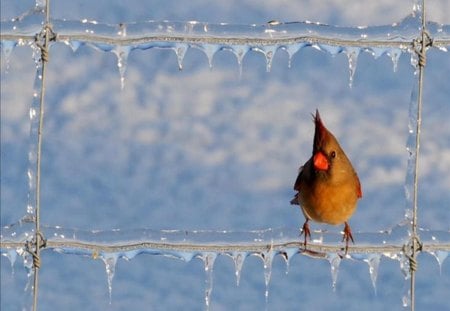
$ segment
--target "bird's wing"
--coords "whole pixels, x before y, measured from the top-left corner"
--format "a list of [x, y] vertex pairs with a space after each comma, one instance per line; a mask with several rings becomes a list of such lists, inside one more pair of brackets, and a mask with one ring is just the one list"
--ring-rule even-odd
[[293, 205], [299, 205], [299, 193], [296, 193], [294, 197], [291, 199], [290, 204]]
[[294, 186], [294, 190], [299, 191], [300, 191], [301, 188], [302, 178], [304, 166], [302, 166], [299, 168], [299, 172], [296, 180]]
[[362, 198], [362, 189], [360, 181], [357, 175], [356, 174], [357, 186], [357, 196], [358, 198]]
[[293, 205], [299, 205], [299, 194], [301, 186], [302, 180], [303, 166], [299, 168], [299, 172], [296, 180], [294, 186], [294, 190], [297, 191], [298, 191], [290, 202]]

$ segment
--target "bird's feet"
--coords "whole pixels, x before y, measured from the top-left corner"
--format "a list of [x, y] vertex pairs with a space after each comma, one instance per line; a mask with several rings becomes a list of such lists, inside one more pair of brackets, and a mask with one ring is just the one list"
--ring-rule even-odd
[[303, 226], [301, 230], [300, 237], [303, 233], [304, 235], [304, 250], [306, 250], [307, 242], [308, 238], [311, 239], [311, 235], [308, 222], [309, 220], [307, 219], [303, 225]]
[[351, 229], [347, 222], [345, 222], [345, 226], [343, 232], [343, 240], [341, 240], [346, 242], [345, 247], [345, 252], [344, 256], [347, 255], [348, 249], [349, 240], [351, 240], [353, 244], [354, 242], [354, 240], [352, 234]]

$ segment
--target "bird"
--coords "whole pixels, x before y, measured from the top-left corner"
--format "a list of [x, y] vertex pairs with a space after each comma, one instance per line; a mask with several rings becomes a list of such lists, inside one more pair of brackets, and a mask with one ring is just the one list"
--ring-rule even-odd
[[354, 242], [351, 229], [348, 222], [355, 211], [357, 206], [357, 202], [362, 196], [362, 188], [358, 176], [349, 159], [333, 134], [324, 126], [317, 108], [315, 115], [312, 115], [315, 128], [312, 156], [304, 165], [299, 168], [298, 174], [294, 186], [296, 193], [290, 203], [294, 205], [299, 205], [303, 213], [305, 220], [300, 235], [304, 234], [304, 246], [306, 251], [307, 240], [311, 235], [308, 222], [312, 220], [316, 222], [334, 225], [339, 225], [344, 224], [343, 237], [343, 241], [345, 241], [345, 254], [347, 254], [349, 241]]

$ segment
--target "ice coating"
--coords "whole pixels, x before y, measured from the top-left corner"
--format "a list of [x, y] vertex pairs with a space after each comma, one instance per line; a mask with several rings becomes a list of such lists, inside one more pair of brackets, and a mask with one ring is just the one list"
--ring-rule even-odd
[[[204, 253], [205, 249], [213, 250], [217, 253], [224, 255], [231, 256], [238, 271], [248, 254], [255, 253], [264, 253], [275, 255], [280, 254], [290, 259], [297, 254], [311, 255], [304, 252], [302, 241], [298, 238], [298, 228], [275, 228], [248, 231], [176, 230], [130, 229], [99, 230], [87, 230], [69, 229], [56, 226], [43, 226], [42, 232], [47, 241], [47, 248], [57, 250], [62, 253], [71, 253], [77, 255], [76, 250], [80, 251], [79, 255], [107, 253], [117, 253], [118, 257], [132, 259], [139, 254], [161, 255], [182, 260], [188, 262], [195, 257]], [[353, 233], [358, 237], [358, 243], [349, 247], [348, 251], [349, 255], [361, 253], [361, 249], [373, 249], [376, 254], [376, 249], [380, 247], [379, 253], [395, 260], [387, 253], [399, 253], [407, 241], [407, 225], [396, 225], [391, 229], [373, 233], [357, 232]], [[19, 223], [3, 227], [1, 231], [2, 252], [9, 251], [11, 247], [20, 246], [34, 236], [34, 228], [32, 223]], [[334, 250], [340, 254], [344, 246], [341, 242], [341, 233], [337, 230], [333, 232], [320, 232], [322, 236], [321, 244], [310, 241], [310, 251], [322, 252]], [[424, 251], [433, 251], [442, 243], [444, 252], [450, 242], [450, 232], [420, 229]], [[313, 231], [313, 235], [319, 232]]]
[[415, 169], [417, 158], [417, 151], [420, 146], [416, 146], [416, 140], [420, 132], [420, 128], [417, 123], [422, 121], [417, 119], [419, 106], [418, 108], [418, 76], [416, 71], [416, 78], [414, 82], [411, 94], [409, 110], [408, 135], [406, 145], [407, 155], [408, 153], [404, 190], [405, 188], [406, 205], [407, 212], [405, 212], [406, 218], [410, 223], [412, 219], [412, 209], [414, 194]]
[[[405, 288], [409, 277], [409, 261], [402, 250], [408, 238], [408, 225], [405, 223], [386, 230], [374, 233], [353, 232], [358, 243], [349, 247], [347, 256], [343, 257], [343, 245], [341, 245], [341, 232], [312, 232], [321, 235], [320, 244], [313, 241], [308, 245], [308, 251], [304, 250], [297, 228], [273, 228], [249, 231], [172, 230], [130, 229], [124, 230], [118, 229], [103, 231], [94, 230], [90, 231], [44, 226], [42, 232], [47, 241], [46, 249], [51, 249], [58, 253], [75, 255], [103, 261], [106, 269], [108, 289], [111, 302], [112, 296], [112, 283], [118, 258], [130, 260], [142, 254], [162, 256], [187, 262], [199, 257], [204, 263], [205, 279], [205, 304], [208, 309], [211, 305], [211, 296], [213, 285], [213, 272], [215, 259], [220, 255], [231, 257], [235, 270], [236, 282], [238, 286], [241, 276], [241, 271], [246, 259], [249, 255], [256, 255], [262, 259], [264, 269], [265, 297], [267, 303], [268, 301], [273, 258], [277, 255], [283, 256], [288, 266], [290, 260], [295, 254], [326, 259], [330, 264], [332, 289], [336, 289], [339, 266], [342, 260], [354, 260], [366, 263], [369, 267], [368, 272], [375, 291], [378, 270], [382, 257], [392, 260], [398, 261], [405, 276]], [[32, 256], [23, 248], [24, 243], [34, 236], [33, 223], [23, 222], [9, 226], [3, 227], [1, 233], [1, 253], [13, 262], [15, 252], [22, 258], [29, 280], [33, 277]], [[441, 265], [450, 251], [450, 232], [421, 229], [422, 240], [424, 251], [434, 254]], [[405, 301], [409, 298], [405, 290]], [[28, 291], [32, 285], [27, 285]]]
[[43, 85], [42, 81], [43, 77], [43, 66], [41, 58], [41, 50], [36, 44], [32, 44], [33, 52], [33, 58], [35, 59], [36, 67], [36, 71], [33, 89], [33, 98], [29, 109], [30, 127], [29, 137], [28, 164], [27, 174], [28, 180], [28, 199], [26, 211], [27, 213], [24, 218], [32, 220], [35, 216], [35, 212], [37, 200], [37, 196], [36, 192], [37, 184], [38, 156], [37, 152], [38, 148], [40, 115], [41, 111], [41, 97]]
[[[349, 61], [349, 86], [353, 84], [353, 78], [357, 65], [358, 54], [363, 51], [370, 53], [376, 58], [386, 55], [392, 59], [394, 72], [396, 71], [399, 57], [405, 53], [411, 54], [413, 66], [415, 54], [410, 45], [419, 35], [421, 28], [421, 19], [417, 10], [396, 24], [379, 26], [341, 27], [309, 22], [280, 22], [255, 25], [212, 24], [196, 21], [181, 22], [163, 21], [150, 21], [113, 25], [85, 19], [80, 21], [52, 20], [53, 31], [59, 36], [55, 39], [68, 45], [75, 51], [84, 43], [101, 51], [113, 51], [118, 57], [118, 68], [123, 86], [128, 53], [135, 49], [144, 50], [154, 48], [172, 49], [176, 54], [179, 70], [183, 68], [184, 54], [192, 47], [204, 52], [212, 68], [214, 55], [219, 51], [224, 50], [230, 51], [236, 56], [239, 72], [241, 76], [244, 57], [250, 51], [260, 52], [265, 56], [267, 72], [271, 70], [273, 57], [280, 48], [286, 50], [289, 56], [288, 64], [290, 68], [292, 59], [297, 52], [306, 47], [312, 47], [334, 56], [340, 53], [345, 53]], [[1, 46], [3, 55], [9, 55], [15, 45], [25, 42], [33, 42], [35, 34], [40, 33], [42, 26], [42, 10], [34, 10], [32, 14], [26, 14], [22, 18], [1, 22], [2, 30]], [[433, 40], [433, 46], [447, 52], [450, 45], [450, 26], [428, 21], [427, 28]]]

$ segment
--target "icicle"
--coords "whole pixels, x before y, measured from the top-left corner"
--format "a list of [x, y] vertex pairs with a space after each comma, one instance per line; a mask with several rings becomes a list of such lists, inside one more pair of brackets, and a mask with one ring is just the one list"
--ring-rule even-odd
[[443, 251], [437, 250], [429, 253], [434, 256], [439, 264], [440, 274], [442, 274], [442, 266], [445, 260], [449, 255], [449, 252], [445, 251]]
[[410, 60], [410, 64], [412, 65], [415, 70], [415, 74], [417, 75], [419, 66], [418, 67], [419, 58], [417, 53], [413, 51], [409, 54], [411, 54]]
[[304, 47], [308, 45], [307, 43], [301, 42], [302, 43], [287, 45], [289, 46], [283, 46], [282, 48], [287, 51], [288, 55], [288, 68], [291, 68], [292, 59], [294, 55], [298, 52]]
[[345, 50], [346, 55], [347, 53], [349, 68], [349, 87], [352, 87], [353, 83], [353, 80], [357, 65], [357, 61], [361, 48], [357, 47], [346, 47]]
[[370, 50], [371, 54], [373, 55], [374, 59], [377, 59], [383, 55], [387, 53], [388, 49], [387, 48], [383, 48], [373, 47]]
[[269, 285], [271, 277], [272, 270], [273, 252], [272, 250], [271, 252], [267, 253], [264, 254], [264, 259], [263, 257], [264, 265], [264, 273], [265, 285], [266, 289], [265, 290], [265, 294], [266, 306], [268, 305], [269, 291]]
[[239, 46], [234, 46], [233, 45], [232, 50], [235, 55], [236, 56], [239, 68], [239, 77], [242, 77], [242, 71], [243, 63], [242, 65], [243, 59], [248, 51], [249, 51], [250, 47], [243, 45], [237, 45]]
[[188, 44], [184, 44], [176, 43], [173, 49], [176, 54], [177, 58], [178, 65], [180, 72], [183, 68], [183, 62], [185, 54], [188, 48]]
[[175, 255], [175, 257], [180, 259], [184, 261], [185, 262], [190, 262], [197, 254], [193, 252], [176, 252]]
[[338, 254], [334, 253], [329, 253], [326, 257], [330, 264], [331, 269], [332, 285], [333, 291], [337, 290], [336, 289], [337, 278], [339, 270], [339, 266], [341, 261], [341, 257]]
[[422, 4], [421, 0], [413, 0], [413, 14], [416, 16], [421, 16], [422, 8]]
[[17, 253], [16, 249], [8, 249], [7, 252], [1, 254], [4, 256], [8, 258], [10, 262], [11, 266], [11, 271], [13, 276], [14, 274], [14, 265], [17, 258]]
[[332, 57], [334, 57], [338, 54], [342, 52], [343, 52], [343, 48], [341, 46], [337, 46], [324, 44], [316, 44], [318, 45], [313, 45], [313, 47], [325, 52], [329, 53]]
[[236, 281], [236, 285], [239, 286], [240, 282], [241, 272], [244, 262], [248, 255], [248, 253], [242, 252], [236, 252], [238, 253], [234, 253], [231, 255], [235, 265], [235, 271]]
[[127, 61], [129, 53], [131, 49], [129, 46], [116, 46], [112, 51], [117, 57], [117, 64], [119, 71], [120, 76], [121, 88], [123, 90], [125, 82], [125, 74], [127, 67]]
[[[129, 52], [131, 51], [131, 47], [129, 46], [125, 46], [119, 45], [114, 47], [111, 51], [117, 56], [118, 62], [117, 60], [117, 65], [119, 70], [121, 85], [121, 89], [123, 90], [124, 89], [125, 79], [125, 74], [127, 67], [127, 63]], [[126, 24], [120, 23], [119, 25], [118, 23], [117, 36], [118, 36], [123, 38], [127, 36], [127, 31]]]
[[259, 255], [263, 261], [264, 267], [265, 290], [265, 294], [266, 306], [268, 305], [269, 291], [269, 285], [271, 277], [272, 269], [272, 263], [275, 254], [271, 246], [270, 250]]
[[405, 253], [402, 252], [398, 257], [400, 268], [405, 278], [405, 279], [409, 279], [411, 277], [410, 272], [410, 262], [408, 258]]
[[142, 252], [141, 250], [133, 250], [125, 252], [124, 251], [123, 255], [121, 255], [122, 258], [128, 261], [130, 261], [131, 260]]
[[77, 51], [82, 44], [85, 44], [81, 41], [73, 40], [71, 41], [68, 40], [64, 41], [65, 44], [71, 47], [72, 51], [75, 52]]
[[219, 45], [209, 44], [202, 44], [201, 47], [202, 50], [205, 54], [207, 56], [210, 69], [214, 68], [213, 67], [213, 58], [216, 53], [220, 50], [220, 46]]
[[206, 310], [209, 310], [211, 301], [210, 301], [212, 289], [213, 289], [213, 268], [215, 260], [218, 254], [214, 253], [205, 253], [199, 257], [203, 260], [204, 264], [204, 268], [206, 276], [205, 283], [205, 302]]
[[403, 307], [408, 307], [410, 304], [411, 299], [410, 280], [411, 276], [410, 267], [410, 262], [408, 258], [405, 253], [401, 252], [403, 253], [398, 254], [396, 259], [398, 259], [400, 264], [400, 269], [404, 276], [404, 287], [403, 291], [404, 293], [402, 297], [402, 303]]
[[20, 248], [17, 250], [17, 254], [22, 257], [23, 261], [24, 268], [26, 269], [27, 273], [27, 283], [24, 290], [26, 291], [30, 291], [30, 294], [33, 290], [33, 281], [34, 275], [33, 262], [33, 258], [31, 254], [24, 248]]
[[109, 302], [111, 305], [112, 301], [112, 283], [115, 273], [115, 269], [118, 257], [118, 255], [114, 253], [109, 254], [105, 253], [106, 254], [102, 254], [101, 258], [105, 264], [105, 266], [107, 277], [108, 286], [109, 294]]
[[363, 260], [368, 263], [369, 268], [369, 272], [375, 294], [376, 294], [377, 290], [376, 286], [376, 282], [378, 274], [378, 270], [381, 257], [381, 255], [379, 254], [369, 254], [367, 259]]
[[402, 53], [402, 50], [397, 48], [392, 48], [394, 49], [390, 49], [385, 53], [391, 58], [393, 65], [393, 71], [396, 72], [397, 70], [398, 65], [398, 61]]
[[298, 248], [286, 248], [288, 249], [284, 249], [284, 250], [282, 253], [284, 260], [285, 258], [286, 268], [286, 275], [288, 274], [290, 265], [290, 261], [293, 256], [299, 252]]
[[276, 52], [278, 50], [278, 46], [267, 46], [265, 47], [264, 48], [264, 53], [266, 60], [266, 71], [269, 72], [271, 71], [272, 62]]
[[0, 45], [3, 57], [3, 60], [5, 64], [5, 70], [6, 74], [9, 70], [10, 66], [10, 56], [17, 43], [16, 41], [12, 41], [2, 40], [0, 43]]
[[[405, 307], [405, 308], [410, 306], [411, 296], [411, 291], [408, 285], [410, 284], [406, 284], [403, 296], [402, 297], [402, 306]], [[408, 283], [410, 282], [405, 282]]]

